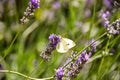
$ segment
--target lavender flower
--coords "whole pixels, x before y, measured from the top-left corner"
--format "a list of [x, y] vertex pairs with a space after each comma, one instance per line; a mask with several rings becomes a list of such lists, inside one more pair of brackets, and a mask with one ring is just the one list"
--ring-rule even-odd
[[78, 57], [78, 59], [72, 62], [68, 65], [66, 69], [69, 69], [66, 71], [67, 75], [67, 80], [71, 80], [71, 78], [75, 78], [77, 75], [78, 73], [79, 75], [80, 71], [85, 63], [86, 62], [88, 61], [91, 56], [91, 53], [87, 54], [86, 50], [84, 50]]
[[48, 56], [51, 55], [54, 50], [55, 50], [57, 45], [61, 40], [61, 36], [58, 35], [58, 36], [54, 34], [51, 34], [49, 37], [50, 43], [48, 43], [48, 45], [46, 47], [45, 51], [43, 51], [40, 55], [42, 58], [48, 61], [49, 61], [50, 57]]
[[111, 8], [115, 7], [116, 8], [120, 8], [120, 0], [104, 0], [104, 4], [108, 7], [106, 8]]
[[30, 17], [34, 16], [34, 13], [35, 9], [39, 8], [39, 6], [40, 0], [30, 0], [30, 1], [26, 10], [24, 13], [24, 15], [21, 20], [20, 20], [22, 24], [24, 24], [28, 22]]
[[61, 66], [60, 68], [56, 70], [56, 75], [54, 76], [58, 79], [56, 80], [62, 80], [62, 79], [64, 75], [64, 70]]
[[103, 23], [105, 27], [106, 28], [107, 28], [110, 22], [109, 20], [105, 20]]
[[103, 11], [101, 11], [104, 24], [104, 25], [106, 29], [108, 34], [114, 34], [112, 35], [117, 34], [119, 34], [120, 26], [120, 18], [118, 19], [114, 22], [110, 24], [110, 20], [109, 22], [108, 17], [110, 17], [110, 14], [107, 10], [104, 14]]
[[39, 8], [39, 2], [41, 1], [37, 0], [30, 0], [30, 1], [34, 8]]
[[[73, 80], [73, 78], [75, 78], [80, 72], [83, 67], [83, 66], [90, 58], [94, 51], [95, 53], [96, 49], [97, 42], [93, 41], [95, 40], [93, 39], [88, 42], [89, 44], [87, 45], [91, 44], [90, 47], [84, 50], [80, 53], [77, 53], [80, 55], [76, 55], [76, 53], [74, 52], [72, 52], [71, 57], [68, 58], [65, 63], [63, 67], [64, 69], [64, 75], [66, 80]], [[61, 71], [61, 67], [60, 69], [59, 73]], [[57, 79], [60, 80], [62, 79]], [[56, 75], [58, 75], [57, 73]], [[63, 78], [63, 75], [62, 76]]]
[[49, 37], [49, 39], [54, 46], [56, 47], [56, 46], [61, 40], [61, 36], [56, 36], [55, 34], [51, 34]]
[[92, 5], [93, 5], [93, 0], [86, 0], [86, 4], [89, 5], [87, 4]]
[[102, 18], [105, 19], [111, 16], [110, 12], [108, 11], [104, 12], [100, 12], [102, 13]]
[[106, 20], [105, 19], [104, 26], [107, 27], [108, 27], [108, 24], [109, 26], [110, 21]]
[[85, 60], [85, 62], [89, 60], [90, 55], [91, 57], [91, 53], [89, 54], [85, 54], [87, 53], [85, 49], [81, 54], [80, 54], [78, 59], [82, 59], [80, 60], [84, 62]]
[[86, 49], [86, 52], [91, 52], [92, 53], [96, 51], [96, 47], [98, 43], [98, 41], [96, 41], [93, 39], [92, 39], [86, 43], [85, 46], [89, 45], [90, 44], [92, 45], [88, 46], [90, 47]]
[[59, 9], [61, 5], [60, 6], [60, 2], [56, 1], [58, 2], [54, 2], [52, 6], [53, 9]]
[[87, 43], [91, 44], [92, 43], [91, 47], [90, 45], [91, 51], [89, 52], [93, 52], [92, 53], [96, 51], [96, 47], [98, 43], [96, 40], [96, 43], [94, 39], [92, 39]]
[[87, 16], [87, 18], [91, 16], [91, 11], [88, 9], [87, 8], [84, 12], [86, 18]]
[[112, 6], [110, 0], [104, 0], [105, 7], [106, 6], [108, 7], [106, 8], [111, 8]]
[[120, 18], [118, 19], [114, 22], [108, 25], [108, 27], [106, 29], [108, 34], [114, 34], [112, 35], [117, 34], [119, 34], [120, 28]]
[[105, 27], [107, 27], [109, 25], [110, 21], [108, 19], [111, 15], [109, 11], [103, 12], [103, 10], [101, 10], [100, 14], [102, 18], [102, 21]]
[[[66, 65], [65, 69], [64, 69], [64, 72], [65, 74], [62, 74], [62, 76], [60, 76], [60, 73], [59, 73], [59, 77], [58, 77], [59, 78], [59, 77], [62, 77], [63, 78], [63, 76], [66, 76], [66, 80], [70, 80], [74, 78], [77, 76], [77, 74], [79, 74], [80, 73], [80, 71], [85, 63], [86, 62], [89, 60], [90, 57], [91, 57], [92, 53], [91, 52], [88, 53], [85, 49], [78, 57], [78, 58], [75, 60], [72, 59], [75, 56], [72, 57], [67, 59], [67, 61], [66, 61], [67, 63], [66, 62], [64, 66]], [[58, 72], [60, 72], [61, 71], [62, 72], [61, 67], [60, 70]], [[72, 60], [72, 62], [69, 63], [69, 61], [71, 61]], [[76, 55], [73, 51], [74, 55]], [[61, 78], [57, 80], [61, 80]], [[56, 74], [58, 76], [58, 74]], [[72, 55], [73, 55], [73, 54]], [[69, 63], [69, 64], [68, 64]]]

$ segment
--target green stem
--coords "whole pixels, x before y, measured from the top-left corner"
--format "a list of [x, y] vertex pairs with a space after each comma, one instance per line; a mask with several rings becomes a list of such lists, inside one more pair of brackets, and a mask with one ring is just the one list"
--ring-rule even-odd
[[102, 54], [101, 54], [99, 55], [98, 55], [89, 59], [86, 63], [86, 64], [91, 62], [97, 59], [102, 57]]
[[[102, 65], [104, 61], [104, 56], [101, 60], [100, 67], [99, 65], [98, 74], [101, 74], [100, 73], [101, 69], [102, 69]], [[110, 37], [109, 40], [107, 42], [105, 49], [105, 54], [107, 52], [108, 53], [109, 52], [108, 49], [109, 44], [110, 40]], [[98, 78], [97, 80], [98, 80], [100, 75], [97, 76], [99, 77]], [[108, 54], [106, 54], [106, 55], [107, 55]]]
[[19, 50], [18, 51], [19, 53], [23, 53], [24, 49], [24, 46], [26, 38], [28, 37], [30, 33], [34, 31], [38, 26], [39, 25], [39, 21], [36, 21], [24, 31], [21, 37]]
[[[21, 31], [21, 29], [20, 29], [15, 36], [10, 44], [10, 46], [4, 51], [4, 55], [2, 59], [0, 59], [0, 64], [4, 58], [8, 55], [11, 49], [11, 48], [13, 45], [15, 41], [19, 35]], [[20, 25], [20, 27], [21, 27], [21, 26]]]
[[104, 61], [104, 57], [103, 57], [100, 64], [98, 71], [98, 78], [97, 76], [98, 79], [96, 80], [99, 80], [100, 74], [101, 68], [102, 70], [102, 65]]
[[78, 53], [75, 57], [73, 57], [71, 61], [70, 61], [65, 65], [62, 67], [64, 68], [70, 63], [77, 57], [81, 54], [81, 52], [88, 48], [90, 46], [95, 42], [107, 34], [106, 32], [99, 37], [93, 42], [91, 43], [80, 51]]
[[36, 70], [37, 72], [39, 68], [44, 61], [42, 60], [37, 67], [36, 67], [32, 70], [33, 71], [29, 73], [31, 74], [28, 74], [29, 76], [32, 75]]
[[5, 50], [5, 54], [3, 58], [5, 58], [9, 52], [13, 44], [17, 38], [20, 32], [21, 31], [19, 31], [14, 38], [11, 43], [7, 50]]
[[88, 33], [89, 34], [89, 38], [90, 38], [92, 27], [93, 29], [94, 19], [95, 21], [95, 16], [96, 12], [95, 14], [96, 8], [96, 1], [92, 0], [94, 1], [93, 11], [92, 20], [90, 24], [90, 29]]
[[44, 78], [43, 79], [33, 78], [28, 76], [18, 72], [9, 70], [0, 70], [0, 73], [11, 73], [16, 74], [20, 76], [24, 77], [31, 80], [49, 80], [53, 78], [54, 77]]

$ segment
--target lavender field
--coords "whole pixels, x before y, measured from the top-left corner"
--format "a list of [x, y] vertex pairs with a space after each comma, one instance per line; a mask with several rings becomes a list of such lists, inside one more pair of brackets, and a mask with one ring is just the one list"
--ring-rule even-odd
[[120, 80], [120, 0], [0, 0], [0, 80]]

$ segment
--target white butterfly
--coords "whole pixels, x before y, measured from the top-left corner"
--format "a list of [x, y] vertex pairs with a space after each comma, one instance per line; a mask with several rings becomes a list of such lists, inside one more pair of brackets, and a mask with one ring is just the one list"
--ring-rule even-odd
[[62, 38], [60, 42], [57, 44], [56, 48], [57, 52], [61, 53], [65, 53], [69, 51], [69, 49], [70, 49], [76, 45], [75, 42], [74, 42], [71, 40], [67, 38]]

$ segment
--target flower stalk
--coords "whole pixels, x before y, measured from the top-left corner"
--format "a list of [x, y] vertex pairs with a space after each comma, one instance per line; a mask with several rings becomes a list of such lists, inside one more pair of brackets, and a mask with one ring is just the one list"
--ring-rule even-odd
[[25, 78], [32, 80], [49, 80], [53, 78], [54, 77], [45, 78], [41, 79], [30, 77], [21, 73], [15, 71], [9, 70], [0, 70], [0, 73], [9, 73], [16, 74]]
[[23, 16], [21, 20], [20, 18], [21, 23], [24, 24], [28, 22], [29, 21], [29, 17], [30, 18], [35, 15], [34, 14], [35, 9], [39, 8], [39, 6], [40, 0], [30, 0], [30, 1], [27, 8], [26, 7], [26, 11], [24, 12], [24, 16]]
[[71, 61], [70, 61], [65, 65], [62, 67], [64, 68], [70, 63], [77, 57], [83, 52], [81, 51], [83, 51], [89, 47], [98, 40], [106, 35], [107, 33], [106, 32], [99, 37], [93, 42], [91, 43], [80, 51], [78, 53], [75, 57], [73, 57]]

